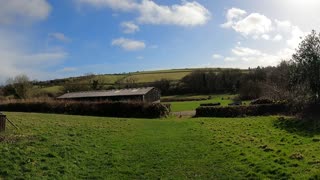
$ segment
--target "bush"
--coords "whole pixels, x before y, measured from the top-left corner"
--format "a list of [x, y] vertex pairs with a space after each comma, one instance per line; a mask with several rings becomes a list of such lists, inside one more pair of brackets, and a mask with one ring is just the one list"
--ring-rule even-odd
[[196, 117], [232, 117], [253, 116], [273, 115], [282, 114], [287, 114], [290, 112], [288, 106], [284, 104], [275, 104], [271, 105], [260, 105], [242, 106], [238, 106], [218, 107], [198, 107], [196, 110]]
[[159, 103], [155, 104], [149, 104], [134, 102], [90, 102], [68, 101], [57, 101], [46, 101], [18, 101], [3, 103], [0, 104], [0, 111], [26, 112], [51, 113], [63, 114], [80, 115], [100, 116], [113, 117], [119, 117], [142, 118], [159, 118], [168, 116], [171, 110], [166, 106]]
[[266, 104], [272, 104], [276, 103], [272, 100], [265, 98], [260, 98], [255, 100], [254, 100], [250, 103], [251, 105]]
[[299, 115], [302, 119], [319, 119], [320, 117], [320, 104], [307, 104], [309, 105], [305, 105], [302, 109], [301, 113], [297, 115]]

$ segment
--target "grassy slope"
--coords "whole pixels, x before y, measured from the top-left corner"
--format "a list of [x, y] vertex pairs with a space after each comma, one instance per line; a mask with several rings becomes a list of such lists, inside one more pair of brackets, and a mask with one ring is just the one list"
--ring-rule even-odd
[[[19, 125], [22, 130], [18, 132], [11, 129], [7, 132], [7, 140], [0, 142], [0, 178], [41, 178], [45, 177], [71, 179], [77, 178], [89, 179], [98, 178], [121, 179], [149, 179], [168, 178], [183, 179], [188, 178], [215, 179], [266, 178], [295, 178], [299, 179], [313, 177], [320, 172], [320, 146], [319, 141], [320, 135], [307, 134], [303, 135], [295, 132], [290, 133], [275, 126], [276, 117], [259, 117], [232, 119], [215, 118], [187, 119], [165, 119], [155, 120], [107, 118], [55, 115], [16, 113], [7, 113], [9, 118]], [[291, 158], [303, 156], [301, 160]]]
[[141, 83], [152, 82], [157, 81], [162, 79], [173, 80], [179, 80], [186, 76], [187, 75], [191, 73], [192, 72], [187, 72], [183, 71], [179, 72], [178, 71], [176, 72], [164, 72], [146, 73], [140, 73], [131, 75], [126, 78], [126, 79], [131, 78], [129, 79], [134, 79], [137, 83]]

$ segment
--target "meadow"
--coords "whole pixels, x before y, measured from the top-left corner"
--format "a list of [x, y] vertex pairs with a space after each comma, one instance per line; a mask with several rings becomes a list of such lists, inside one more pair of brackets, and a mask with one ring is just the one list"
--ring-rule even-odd
[[178, 118], [172, 117], [165, 119], [135, 119], [94, 117], [28, 113], [7, 113], [8, 118], [15, 122], [21, 129], [16, 130], [8, 124], [8, 130], [0, 135], [0, 179], [41, 179], [45, 178], [60, 179], [170, 179], [242, 179], [246, 178], [259, 179], [298, 179], [319, 178], [320, 170], [320, 133], [317, 125], [306, 127], [290, 119], [286, 120], [275, 116], [261, 117], [231, 118]]

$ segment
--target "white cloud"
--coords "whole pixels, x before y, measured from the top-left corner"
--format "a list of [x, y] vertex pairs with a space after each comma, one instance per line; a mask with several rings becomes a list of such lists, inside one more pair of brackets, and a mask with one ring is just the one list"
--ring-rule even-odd
[[292, 25], [290, 21], [281, 21], [276, 19], [275, 22], [276, 27], [278, 31], [286, 33], [291, 31], [292, 27]]
[[121, 26], [124, 33], [128, 34], [132, 34], [139, 31], [140, 30], [139, 26], [135, 24], [132, 22], [124, 22], [120, 24], [122, 25]]
[[258, 13], [252, 13], [248, 15], [247, 16], [247, 12], [241, 9], [236, 8], [232, 8], [230, 9], [229, 9], [226, 15], [227, 22], [221, 25], [221, 27], [226, 28], [231, 28], [245, 36], [251, 36], [255, 39], [259, 39], [261, 35], [262, 36], [264, 36], [260, 38], [267, 39], [265, 40], [270, 39], [266, 33], [270, 32], [272, 29], [272, 22], [270, 19], [263, 15]]
[[50, 32], [49, 37], [54, 39], [57, 40], [64, 42], [69, 42], [72, 40], [70, 38], [66, 36], [62, 33], [55, 32], [57, 33], [51, 33]]
[[227, 57], [223, 60], [227, 62], [232, 62], [238, 60], [234, 57]]
[[264, 34], [260, 37], [265, 40], [270, 40], [270, 36], [268, 34]]
[[9, 24], [18, 23], [22, 20], [21, 19], [25, 20], [22, 22], [29, 21], [31, 22], [36, 21], [43, 20], [47, 18], [50, 12], [51, 8], [47, 1], [45, 0], [0, 0], [0, 24]]
[[283, 36], [279, 34], [277, 34], [273, 39], [273, 41], [281, 41], [283, 38]]
[[303, 32], [299, 27], [295, 26], [293, 26], [291, 32], [291, 38], [286, 41], [288, 46], [293, 49], [298, 47], [299, 43], [303, 40], [300, 38], [302, 38], [307, 34]]
[[115, 46], [119, 46], [125, 50], [130, 51], [135, 51], [144, 49], [146, 46], [144, 42], [130, 39], [122, 38], [117, 38], [119, 39], [115, 39], [112, 41], [112, 45]]
[[252, 49], [243, 47], [237, 47], [233, 49], [232, 50], [233, 54], [236, 54], [234, 55], [244, 57], [251, 56], [258, 56], [262, 54], [259, 50]]
[[135, 1], [133, 0], [74, 0], [78, 3], [81, 4], [85, 4], [93, 6], [97, 8], [109, 7], [113, 9], [118, 10], [128, 11], [136, 8], [137, 5]]
[[276, 19], [273, 21], [264, 15], [257, 13], [252, 13], [248, 15], [246, 11], [236, 8], [232, 8], [227, 11], [226, 18], [227, 22], [221, 25], [221, 27], [226, 28], [231, 28], [243, 36], [248, 37], [248, 36], [256, 40], [261, 39], [267, 40], [271, 40], [275, 42], [285, 40], [287, 44], [290, 48], [297, 48], [299, 43], [301, 42], [301, 37], [304, 37], [306, 33], [303, 32], [299, 27], [294, 25], [289, 21], [283, 21]]
[[253, 13], [242, 19], [240, 20], [234, 23], [234, 24], [232, 27], [234, 30], [246, 36], [250, 35], [257, 36], [262, 35], [271, 31], [272, 29], [272, 21], [268, 18], [265, 16], [258, 13]]
[[238, 19], [245, 17], [243, 16], [247, 14], [247, 12], [241, 9], [236, 8], [232, 8], [228, 10], [227, 15], [226, 13], [227, 22], [221, 25], [221, 26], [225, 28], [229, 28], [233, 26], [234, 25], [234, 21], [240, 20]]
[[61, 50], [57, 51], [42, 51], [34, 52], [29, 46], [28, 40], [24, 40], [20, 38], [17, 38], [17, 35], [9, 32], [0, 31], [0, 55], [1, 53], [0, 60], [1, 64], [0, 69], [0, 83], [5, 81], [7, 78], [15, 76], [21, 74], [25, 74], [33, 78], [42, 79], [46, 79], [50, 76], [47, 71], [63, 62], [66, 57], [67, 59], [68, 53]]
[[218, 54], [213, 54], [212, 57], [214, 59], [222, 59], [224, 57], [222, 55]]
[[138, 17], [138, 21], [142, 23], [151, 24], [170, 24], [184, 26], [193, 26], [206, 24], [210, 18], [210, 13], [205, 7], [200, 4], [196, 2], [189, 2], [185, 1], [180, 5], [165, 6], [156, 4], [156, 3], [150, 0], [143, 0], [139, 7], [140, 17]]
[[276, 65], [281, 61], [290, 59], [292, 55], [294, 52], [294, 50], [287, 48], [282, 49], [274, 53], [267, 53], [257, 49], [254, 49], [246, 47], [237, 46], [231, 50], [231, 55], [225, 58], [224, 57], [225, 66], [244, 68], [251, 67]]
[[135, 11], [139, 13], [137, 21], [144, 24], [156, 24], [158, 25], [163, 24], [167, 25], [190, 26], [194, 26], [206, 24], [209, 20], [211, 15], [209, 11], [203, 6], [197, 2], [182, 1], [182, 4], [176, 4], [169, 6], [164, 5], [160, 5], [151, 0], [142, 0], [139, 4], [135, 1], [131, 0], [121, 0], [123, 1], [115, 0], [77, 0], [75, 1], [81, 4], [88, 4], [97, 7], [106, 7], [111, 8], [115, 10], [130, 11]]

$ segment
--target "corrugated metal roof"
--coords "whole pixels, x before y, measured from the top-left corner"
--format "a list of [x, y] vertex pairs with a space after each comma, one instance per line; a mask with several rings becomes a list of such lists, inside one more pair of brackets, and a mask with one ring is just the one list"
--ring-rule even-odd
[[155, 87], [147, 87], [145, 88], [138, 88], [126, 89], [122, 89], [103, 91], [93, 91], [81, 92], [67, 93], [57, 98], [60, 99], [66, 99], [79, 98], [98, 97], [106, 97], [123, 96], [127, 96], [144, 95], [148, 93], [148, 92], [154, 88]]

